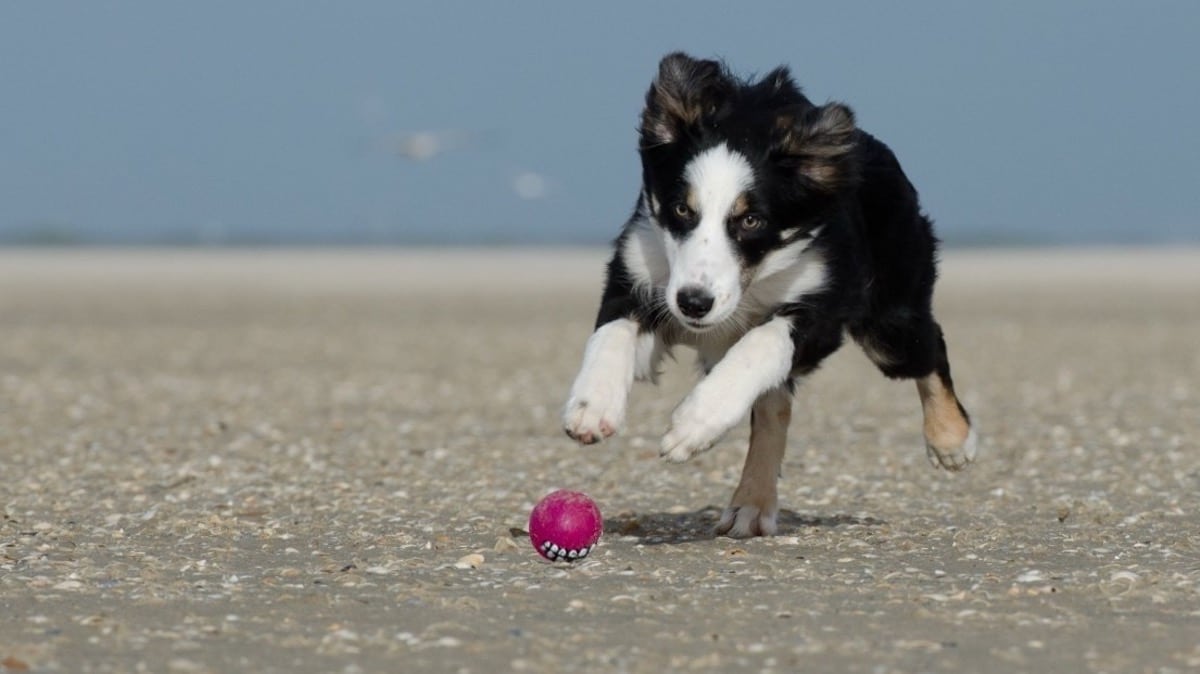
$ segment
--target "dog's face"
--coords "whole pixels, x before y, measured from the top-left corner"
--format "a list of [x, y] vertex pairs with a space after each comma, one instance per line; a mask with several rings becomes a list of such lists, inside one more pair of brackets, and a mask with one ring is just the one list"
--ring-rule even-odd
[[642, 118], [640, 148], [643, 167], [643, 202], [651, 222], [657, 226], [669, 271], [663, 295], [669, 310], [680, 323], [695, 332], [705, 332], [735, 317], [745, 293], [755, 284], [794, 265], [823, 221], [822, 216], [856, 180], [854, 119], [849, 109], [839, 104], [814, 106], [803, 96], [782, 67], [756, 82], [737, 82], [717, 63], [674, 53], [663, 59], [658, 76], [648, 92]]

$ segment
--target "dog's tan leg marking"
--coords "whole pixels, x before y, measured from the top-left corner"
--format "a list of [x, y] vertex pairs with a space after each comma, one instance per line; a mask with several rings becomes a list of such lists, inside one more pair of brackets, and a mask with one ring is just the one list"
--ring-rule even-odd
[[952, 388], [947, 386], [936, 372], [916, 381], [924, 416], [924, 433], [929, 461], [936, 467], [941, 467], [954, 471], [960, 470], [973, 460], [976, 454], [976, 436], [961, 408]]
[[670, 462], [682, 462], [709, 448], [744, 417], [763, 393], [780, 386], [788, 377], [794, 349], [790, 318], [779, 316], [749, 331], [733, 344], [725, 354], [677, 407], [672, 415], [671, 427], [662, 439], [660, 455]]
[[792, 397], [783, 387], [768, 391], [758, 398], [752, 407], [751, 430], [749, 447], [740, 481], [729, 507], [724, 511], [715, 532], [737, 538], [774, 535], [777, 530], [777, 482], [786, 446], [786, 436], [791, 417]]

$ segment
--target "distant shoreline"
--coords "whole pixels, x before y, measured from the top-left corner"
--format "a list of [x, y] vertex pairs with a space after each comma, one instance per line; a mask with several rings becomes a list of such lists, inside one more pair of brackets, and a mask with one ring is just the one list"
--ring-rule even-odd
[[[342, 247], [106, 247], [0, 247], [0, 284], [36, 283], [57, 286], [82, 283], [92, 289], [151, 283], [163, 287], [201, 283], [214, 288], [240, 289], [276, 285], [334, 291], [365, 288], [379, 292], [413, 293], [441, 290], [486, 294], [501, 287], [535, 293], [584, 290], [598, 291], [610, 251], [606, 246]], [[941, 253], [941, 288], [989, 286], [996, 283], [1042, 287], [1046, 291], [1076, 287], [1119, 292], [1123, 286], [1149, 283], [1157, 287], [1191, 289], [1200, 283], [1200, 247], [1196, 246], [1107, 246], [1000, 248], [948, 248]]]

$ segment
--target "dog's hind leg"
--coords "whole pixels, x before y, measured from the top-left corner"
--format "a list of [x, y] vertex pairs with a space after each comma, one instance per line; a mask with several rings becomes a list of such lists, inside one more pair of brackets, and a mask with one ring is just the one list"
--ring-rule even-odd
[[777, 496], [777, 483], [786, 445], [786, 437], [791, 415], [792, 396], [786, 387], [779, 387], [762, 394], [754, 403], [751, 413], [751, 429], [749, 447], [739, 485], [716, 527], [716, 534], [738, 538], [775, 535], [777, 528], [778, 501]]
[[895, 311], [889, 316], [852, 328], [851, 333], [878, 368], [889, 378], [915, 379], [924, 415], [924, 434], [928, 459], [935, 466], [954, 471], [962, 469], [976, 457], [977, 439], [968, 414], [955, 394], [945, 342], [940, 326], [927, 314]]
[[938, 370], [916, 381], [924, 415], [924, 433], [928, 458], [935, 467], [939, 466], [954, 471], [960, 470], [975, 459], [977, 452], [977, 437], [967, 413], [955, 394], [943, 343], [941, 349], [943, 366], [939, 366]]

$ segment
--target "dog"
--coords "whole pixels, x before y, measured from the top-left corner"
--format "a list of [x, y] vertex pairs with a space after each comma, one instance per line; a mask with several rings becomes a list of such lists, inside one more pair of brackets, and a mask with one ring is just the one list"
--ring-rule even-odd
[[643, 185], [632, 214], [615, 241], [595, 324], [563, 413], [564, 431], [580, 444], [593, 444], [620, 431], [625, 418], [627, 397], [634, 380], [656, 381], [660, 362], [677, 344], [696, 348], [703, 376], [675, 410], [661, 444], [661, 457], [680, 463], [707, 449], [750, 412], [751, 434], [741, 479], [716, 527], [716, 534], [741, 538], [777, 533], [778, 485], [795, 384], [841, 346], [847, 332], [887, 378], [915, 380], [923, 411], [926, 450], [932, 465], [957, 472], [975, 459], [977, 442], [969, 415], [955, 395], [943, 332], [931, 313], [938, 241], [915, 191], [889, 147], [857, 126], [852, 109], [837, 101], [818, 106], [805, 97], [785, 66], [757, 79], [738, 79], [721, 63], [674, 52], [664, 57], [646, 96], [638, 133]]

